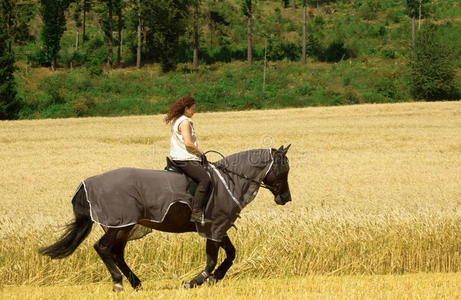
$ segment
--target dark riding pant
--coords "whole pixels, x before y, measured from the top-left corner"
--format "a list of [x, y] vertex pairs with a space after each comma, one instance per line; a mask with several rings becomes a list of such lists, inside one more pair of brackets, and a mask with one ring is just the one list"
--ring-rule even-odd
[[198, 184], [195, 194], [194, 195], [192, 211], [202, 210], [204, 204], [207, 196], [209, 192], [210, 184], [210, 179], [208, 174], [202, 165], [200, 161], [186, 160], [174, 160], [177, 166], [187, 175], [197, 182]]

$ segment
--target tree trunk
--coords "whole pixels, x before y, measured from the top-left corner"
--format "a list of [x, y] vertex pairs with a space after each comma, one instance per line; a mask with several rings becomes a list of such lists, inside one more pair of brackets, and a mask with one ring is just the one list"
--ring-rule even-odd
[[[12, 24], [12, 11], [9, 9], [13, 7], [8, 7], [8, 4], [10, 4], [10, 3], [7, 3], [8, 10], [7, 12], [8, 14], [5, 19], [6, 19], [6, 37], [8, 40], [8, 53], [11, 54], [12, 54], [12, 40], [10, 34], [10, 24]], [[11, 2], [12, 6], [13, 4]]]
[[295, 9], [296, 9], [296, 0], [292, 0], [292, 8]]
[[266, 78], [267, 61], [267, 38], [265, 39], [264, 56], [264, 63], [263, 80], [263, 96], [265, 92]]
[[56, 70], [56, 56], [53, 56], [51, 59], [51, 68], [53, 72]]
[[211, 21], [209, 25], [210, 25], [210, 49], [213, 49], [213, 25]]
[[253, 57], [252, 56], [252, 11], [251, 0], [247, 2], [249, 3], [248, 7], [248, 11], [247, 30], [247, 48], [248, 46], [247, 53], [247, 59], [249, 64], [252, 64]]
[[413, 13], [412, 16], [412, 45], [416, 44], [415, 43], [415, 13]]
[[108, 0], [108, 11], [109, 17], [108, 15], [109, 20], [108, 24], [109, 26], [108, 31], [108, 61], [107, 65], [110, 69], [112, 68], [113, 54], [113, 4], [112, 0]]
[[83, 46], [85, 41], [86, 35], [86, 14], [87, 4], [87, 0], [84, 0], [83, 7], [83, 15], [82, 32], [82, 46]]
[[420, 0], [419, 3], [419, 19], [418, 26], [418, 30], [420, 30], [421, 24], [421, 9], [422, 1]]
[[141, 30], [142, 26], [141, 21], [141, 4], [140, 0], [137, 0], [138, 12], [138, 21], [137, 36], [138, 40], [137, 53], [137, 61], [136, 65], [139, 70], [141, 67], [141, 55], [142, 41]]
[[117, 8], [118, 20], [118, 47], [117, 62], [117, 66], [120, 66], [122, 53], [122, 24], [123, 26], [122, 19], [122, 11], [121, 7], [119, 7]]
[[199, 64], [198, 60], [199, 44], [199, 34], [198, 29], [199, 31], [198, 21], [199, 7], [197, 2], [194, 8], [194, 18], [193, 23], [194, 21], [193, 28], [193, 70], [198, 70]]
[[302, 36], [302, 63], [305, 64], [306, 64], [306, 22], [306, 0], [303, 0], [303, 17]]

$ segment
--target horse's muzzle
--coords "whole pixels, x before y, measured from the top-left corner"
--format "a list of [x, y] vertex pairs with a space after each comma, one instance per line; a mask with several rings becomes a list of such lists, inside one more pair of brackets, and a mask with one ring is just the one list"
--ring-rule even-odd
[[291, 201], [291, 194], [288, 190], [287, 192], [280, 194], [275, 197], [275, 202], [279, 205], [284, 205], [288, 202]]

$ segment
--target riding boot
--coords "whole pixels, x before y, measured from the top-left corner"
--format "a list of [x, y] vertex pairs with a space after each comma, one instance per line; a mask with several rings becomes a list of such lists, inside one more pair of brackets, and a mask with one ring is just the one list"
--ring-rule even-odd
[[202, 211], [207, 194], [207, 190], [205, 186], [198, 185], [198, 186], [195, 192], [192, 204], [192, 211], [190, 221], [195, 223], [196, 222], [202, 222]]

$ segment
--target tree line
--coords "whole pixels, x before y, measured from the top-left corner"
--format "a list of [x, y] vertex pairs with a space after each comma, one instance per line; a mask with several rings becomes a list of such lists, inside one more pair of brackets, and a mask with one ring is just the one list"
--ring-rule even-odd
[[[201, 36], [206, 26], [211, 48], [214, 44], [227, 43], [222, 40], [230, 23], [222, 9], [227, 1], [219, 0], [41, 0], [2, 0], [0, 7], [0, 113], [1, 119], [15, 118], [20, 105], [16, 98], [14, 83], [14, 56], [12, 44], [20, 45], [29, 42], [35, 38], [31, 35], [29, 25], [38, 12], [42, 26], [40, 30], [41, 45], [40, 52], [35, 59], [43, 66], [48, 66], [54, 71], [57, 67], [57, 59], [66, 25], [70, 21], [75, 22], [75, 50], [72, 55], [78, 57], [80, 48], [92, 42], [88, 37], [88, 14], [96, 15], [99, 29], [103, 33], [106, 52], [104, 56], [104, 63], [108, 69], [121, 65], [124, 35], [128, 35], [131, 42], [129, 51], [136, 53], [136, 67], [141, 68], [144, 61], [154, 60], [160, 62], [163, 71], [167, 72], [175, 69], [179, 52], [184, 51], [184, 46], [179, 40], [187, 34], [191, 37], [192, 69], [199, 69]], [[411, 39], [414, 50], [411, 65], [414, 74], [421, 74], [421, 69], [428, 65], [422, 60], [428, 55], [422, 50], [435, 51], [428, 48], [428, 41], [422, 41], [420, 46], [416, 45], [417, 37], [416, 33], [421, 27], [421, 20], [428, 17], [427, 5], [432, 0], [405, 0], [406, 14], [411, 18]], [[301, 51], [300, 59], [305, 65], [306, 57], [310, 55], [308, 26], [308, 10], [330, 3], [340, 2], [336, 0], [282, 0], [284, 9], [302, 8], [302, 18], [299, 22], [302, 28]], [[245, 23], [246, 35], [246, 53], [240, 56], [250, 64], [254, 61], [254, 30], [256, 14], [261, 0], [238, 0], [240, 19]], [[329, 45], [334, 57], [332, 61], [345, 58], [347, 54], [341, 43]], [[265, 28], [264, 24], [259, 30], [265, 40], [265, 47], [273, 34], [274, 28]], [[429, 95], [420, 92], [421, 88], [415, 88], [415, 98], [423, 98]], [[102, 61], [93, 62], [87, 57], [87, 67], [91, 68]], [[453, 80], [453, 71], [449, 69], [443, 78]], [[424, 34], [422, 38], [430, 38], [436, 42], [435, 34]], [[447, 69], [446, 62], [438, 64]], [[420, 76], [418, 80], [424, 83], [425, 79]]]
[[[49, 65], [53, 71], [57, 66], [57, 58], [61, 45], [61, 39], [66, 29], [66, 23], [70, 20], [74, 20], [77, 32], [75, 46], [76, 50], [88, 41], [87, 26], [87, 17], [90, 12], [97, 14], [100, 29], [104, 34], [107, 51], [106, 56], [106, 64], [109, 69], [114, 65], [120, 65], [123, 37], [124, 32], [137, 32], [131, 37], [136, 38], [136, 66], [140, 68], [143, 61], [143, 53], [150, 59], [154, 56], [161, 63], [163, 71], [169, 71], [175, 68], [180, 36], [191, 30], [193, 54], [192, 61], [193, 69], [197, 69], [199, 62], [199, 50], [202, 31], [205, 26], [210, 33], [211, 47], [214, 39], [218, 39], [220, 34], [225, 34], [225, 27], [230, 25], [225, 13], [222, 9], [226, 1], [220, 0], [69, 0], [3, 0], [3, 6], [13, 14], [16, 23], [20, 26], [22, 31], [17, 30], [19, 26], [12, 31], [14, 40], [19, 41], [26, 39], [29, 21], [33, 18], [34, 7], [38, 6], [38, 12], [42, 21], [41, 36], [42, 47], [39, 60], [42, 65]], [[235, 3], [239, 4], [240, 14], [246, 25], [246, 49], [245, 59], [251, 64], [254, 59], [254, 29], [257, 10], [261, 0], [236, 0]], [[327, 3], [336, 2], [338, 0], [300, 0], [298, 5], [296, 0], [291, 0], [291, 6], [288, 0], [282, 0], [283, 6], [288, 9], [301, 5], [303, 10], [303, 19], [299, 22], [302, 26], [302, 49], [301, 60], [306, 63], [307, 50], [307, 8], [313, 7], [317, 8]], [[265, 28], [263, 34], [268, 38], [272, 35], [271, 28]]]

